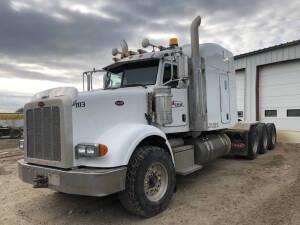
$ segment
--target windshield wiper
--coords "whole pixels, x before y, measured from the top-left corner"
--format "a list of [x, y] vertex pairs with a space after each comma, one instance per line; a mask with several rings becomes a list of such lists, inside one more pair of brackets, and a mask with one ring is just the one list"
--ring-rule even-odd
[[145, 88], [146, 90], [147, 88], [147, 86], [143, 84], [127, 84], [129, 85], [120, 86], [123, 87], [135, 87], [140, 86]]

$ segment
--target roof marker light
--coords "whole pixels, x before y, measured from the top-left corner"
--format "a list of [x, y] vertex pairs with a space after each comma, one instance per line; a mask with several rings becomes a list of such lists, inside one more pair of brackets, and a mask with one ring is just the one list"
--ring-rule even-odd
[[170, 38], [169, 41], [169, 45], [170, 47], [177, 46], [178, 46], [178, 38], [174, 37], [172, 38]]

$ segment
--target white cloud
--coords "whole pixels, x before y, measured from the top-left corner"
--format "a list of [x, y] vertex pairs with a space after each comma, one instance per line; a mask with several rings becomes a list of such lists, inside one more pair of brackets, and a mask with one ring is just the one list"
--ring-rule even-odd
[[28, 3], [21, 1], [11, 1], [11, 7], [16, 11], [27, 10], [31, 8], [31, 7]]
[[177, 37], [177, 34], [173, 33], [164, 33], [153, 32], [146, 34], [146, 37], [149, 37], [150, 39], [157, 40], [161, 40], [163, 39], [168, 40], [173, 37]]
[[22, 79], [16, 78], [10, 79], [12, 78], [2, 78], [0, 77], [1, 88], [1, 92], [11, 92], [13, 88], [16, 92], [22, 92], [22, 93], [31, 95], [42, 91], [48, 89], [58, 87], [69, 86], [73, 86], [78, 88], [79, 89], [81, 88], [80, 85], [72, 85], [69, 83], [56, 82], [43, 80]]
[[118, 21], [118, 18], [116, 17], [111, 16], [111, 15], [103, 10], [101, 10], [101, 6], [99, 5], [90, 6], [90, 5], [79, 4], [75, 4], [70, 6], [69, 4], [63, 4], [61, 5], [64, 9], [73, 11], [78, 12], [82, 14], [91, 15], [103, 18], [104, 19], [112, 19]]

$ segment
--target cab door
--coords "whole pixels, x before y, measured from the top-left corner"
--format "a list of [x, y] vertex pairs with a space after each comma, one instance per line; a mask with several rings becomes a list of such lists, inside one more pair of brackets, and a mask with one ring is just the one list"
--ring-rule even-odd
[[178, 88], [178, 81], [179, 83], [178, 74], [178, 67], [176, 63], [172, 63], [166, 62], [164, 64], [163, 76], [163, 80], [162, 81], [163, 85], [166, 85], [171, 87], [172, 99], [172, 123], [164, 126], [168, 127], [177, 127], [184, 126], [188, 125], [188, 111], [187, 88]]

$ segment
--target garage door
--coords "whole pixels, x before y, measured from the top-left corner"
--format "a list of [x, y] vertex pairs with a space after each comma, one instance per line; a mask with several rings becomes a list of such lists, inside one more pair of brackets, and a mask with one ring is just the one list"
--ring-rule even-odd
[[237, 107], [238, 119], [242, 121], [244, 121], [244, 104], [245, 86], [245, 70], [239, 70], [237, 71], [236, 72], [236, 81], [237, 99]]
[[264, 122], [274, 122], [278, 129], [292, 131], [300, 131], [300, 60], [291, 62], [281, 63], [265, 66], [260, 69], [260, 86], [259, 90], [260, 94], [260, 120]]

